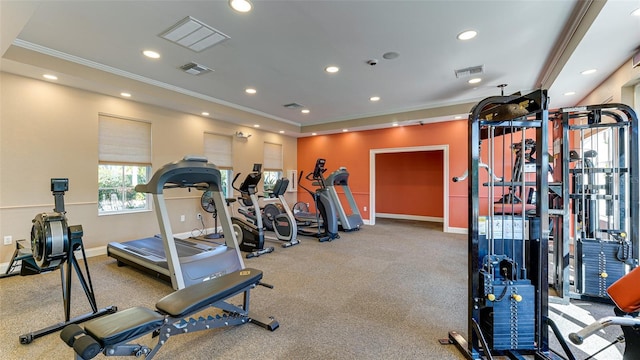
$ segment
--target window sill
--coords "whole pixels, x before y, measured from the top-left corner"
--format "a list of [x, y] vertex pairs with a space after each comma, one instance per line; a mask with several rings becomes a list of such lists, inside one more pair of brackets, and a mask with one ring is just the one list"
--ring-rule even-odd
[[121, 211], [105, 212], [100, 212], [99, 211], [98, 216], [103, 216], [122, 215], [133, 214], [151, 212], [153, 211], [150, 209], [142, 209], [140, 210]]

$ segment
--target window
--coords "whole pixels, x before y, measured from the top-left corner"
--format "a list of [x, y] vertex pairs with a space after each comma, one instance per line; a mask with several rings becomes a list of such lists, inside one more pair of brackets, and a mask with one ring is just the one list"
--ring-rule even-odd
[[269, 143], [265, 142], [264, 147], [263, 175], [264, 193], [265, 197], [268, 197], [273, 190], [276, 181], [282, 177], [282, 170], [283, 164], [282, 145], [280, 144]]
[[106, 115], [99, 115], [99, 153], [98, 176], [98, 211], [99, 215], [113, 214], [149, 210], [150, 206], [149, 196], [145, 193], [139, 193], [135, 191], [135, 185], [147, 183], [150, 177], [151, 167], [151, 124], [147, 122], [119, 118]]
[[135, 192], [135, 185], [146, 183], [149, 176], [149, 166], [121, 165], [117, 165], [99, 164], [99, 214], [112, 213], [116, 213], [140, 210], [149, 210], [149, 205], [147, 199], [147, 194]]
[[204, 154], [210, 162], [217, 166], [221, 173], [223, 197], [227, 198], [233, 196], [233, 190], [231, 182], [233, 178], [232, 161], [232, 138], [231, 136], [208, 133], [204, 133]]
[[[614, 150], [613, 145], [614, 141], [612, 141], [614, 134], [611, 128], [593, 130], [582, 142], [583, 152], [592, 151], [594, 155], [587, 164], [581, 166], [600, 168], [610, 168], [614, 167]], [[593, 176], [594, 184], [589, 184], [592, 188], [592, 192], [596, 193], [604, 197], [606, 193], [607, 176], [612, 176], [601, 171], [597, 171]], [[599, 221], [607, 221], [607, 201], [596, 200], [598, 205]]]

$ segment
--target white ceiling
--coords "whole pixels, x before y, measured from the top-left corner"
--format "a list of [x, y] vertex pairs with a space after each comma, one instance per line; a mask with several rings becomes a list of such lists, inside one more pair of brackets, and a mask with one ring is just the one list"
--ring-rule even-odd
[[[247, 126], [259, 125], [269, 131], [285, 130], [291, 136], [338, 131], [389, 126], [394, 121], [408, 124], [446, 119], [467, 113], [476, 101], [500, 93], [499, 84], [507, 84], [505, 94], [548, 87], [552, 108], [574, 105], [624, 63], [628, 61], [640, 44], [640, 17], [629, 16], [640, 4], [640, 0], [579, 1], [575, 0], [449, 1], [422, 0], [404, 1], [398, 0], [302, 1], [254, 0], [254, 11], [243, 15], [234, 11], [223, 1], [1, 1], [1, 70], [40, 79], [44, 72], [58, 75], [58, 83], [116, 96], [124, 90], [133, 94], [131, 99], [196, 114], [206, 111], [213, 117]], [[228, 35], [230, 39], [198, 54], [157, 36], [189, 15]], [[457, 79], [454, 70], [483, 64], [482, 83], [469, 85], [466, 78]], [[179, 66], [193, 61], [215, 70], [196, 77], [180, 71]], [[456, 39], [456, 35], [466, 29], [478, 30], [478, 37], [465, 43]], [[311, 110], [308, 115], [282, 106], [293, 101]], [[161, 59], [149, 60], [140, 53], [147, 48], [161, 53]], [[323, 71], [328, 64], [341, 67], [335, 75]], [[398, 59], [383, 60], [384, 52], [398, 52]], [[596, 67], [597, 73], [585, 77], [580, 71]], [[245, 87], [256, 87], [255, 96], [244, 93]], [[374, 104], [368, 100], [374, 95], [382, 98]], [[371, 59], [379, 60], [375, 67], [366, 63]], [[567, 91], [576, 91], [576, 96], [563, 96]]]

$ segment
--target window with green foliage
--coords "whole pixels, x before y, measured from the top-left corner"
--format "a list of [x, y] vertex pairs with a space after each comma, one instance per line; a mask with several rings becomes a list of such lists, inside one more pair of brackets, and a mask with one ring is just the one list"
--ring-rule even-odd
[[139, 184], [146, 184], [151, 176], [151, 123], [143, 121], [126, 119], [104, 114], [99, 114], [99, 152], [98, 175], [98, 214], [103, 215], [150, 210], [150, 196], [145, 193], [139, 193], [135, 191], [135, 186]]
[[102, 214], [127, 212], [132, 211], [149, 210], [150, 206], [148, 197], [146, 193], [140, 193], [135, 191], [135, 186], [139, 184], [144, 184], [148, 181], [150, 170], [150, 166], [99, 164], [99, 184], [98, 195], [99, 213]]
[[229, 169], [220, 169], [221, 174], [222, 186], [223, 197], [226, 198], [233, 197], [233, 189], [231, 186], [231, 182], [233, 175], [233, 171]]
[[265, 197], [269, 197], [269, 196], [273, 191], [276, 181], [282, 177], [282, 171], [264, 171], [263, 173], [264, 195]]
[[276, 181], [282, 177], [283, 159], [283, 154], [282, 145], [278, 144], [265, 142], [263, 152], [263, 185], [264, 196], [267, 197], [272, 193]]

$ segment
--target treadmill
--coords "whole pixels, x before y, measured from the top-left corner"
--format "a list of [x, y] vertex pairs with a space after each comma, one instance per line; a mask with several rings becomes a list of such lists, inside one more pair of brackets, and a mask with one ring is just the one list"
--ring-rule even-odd
[[[349, 186], [348, 183], [349, 173], [345, 167], [340, 167], [340, 168], [331, 173], [325, 180], [329, 195], [334, 203], [339, 217], [339, 225], [342, 231], [352, 231], [359, 230], [364, 223], [362, 217]], [[345, 208], [342, 203], [336, 190], [338, 186], [342, 188], [346, 200], [349, 207], [350, 213], [347, 213]]]
[[[220, 171], [204, 157], [187, 156], [181, 160], [167, 164], [155, 172], [149, 183], [136, 186], [135, 191], [152, 194], [160, 230], [160, 235], [126, 242], [110, 242], [107, 247], [107, 255], [117, 260], [119, 264], [128, 264], [164, 279], [170, 279], [172, 287], [176, 290], [232, 272], [245, 268], [222, 192], [222, 184]], [[225, 243], [219, 243], [205, 239], [175, 239], [172, 231], [163, 191], [172, 188], [193, 188], [204, 191], [211, 191], [214, 203], [219, 212]]]

